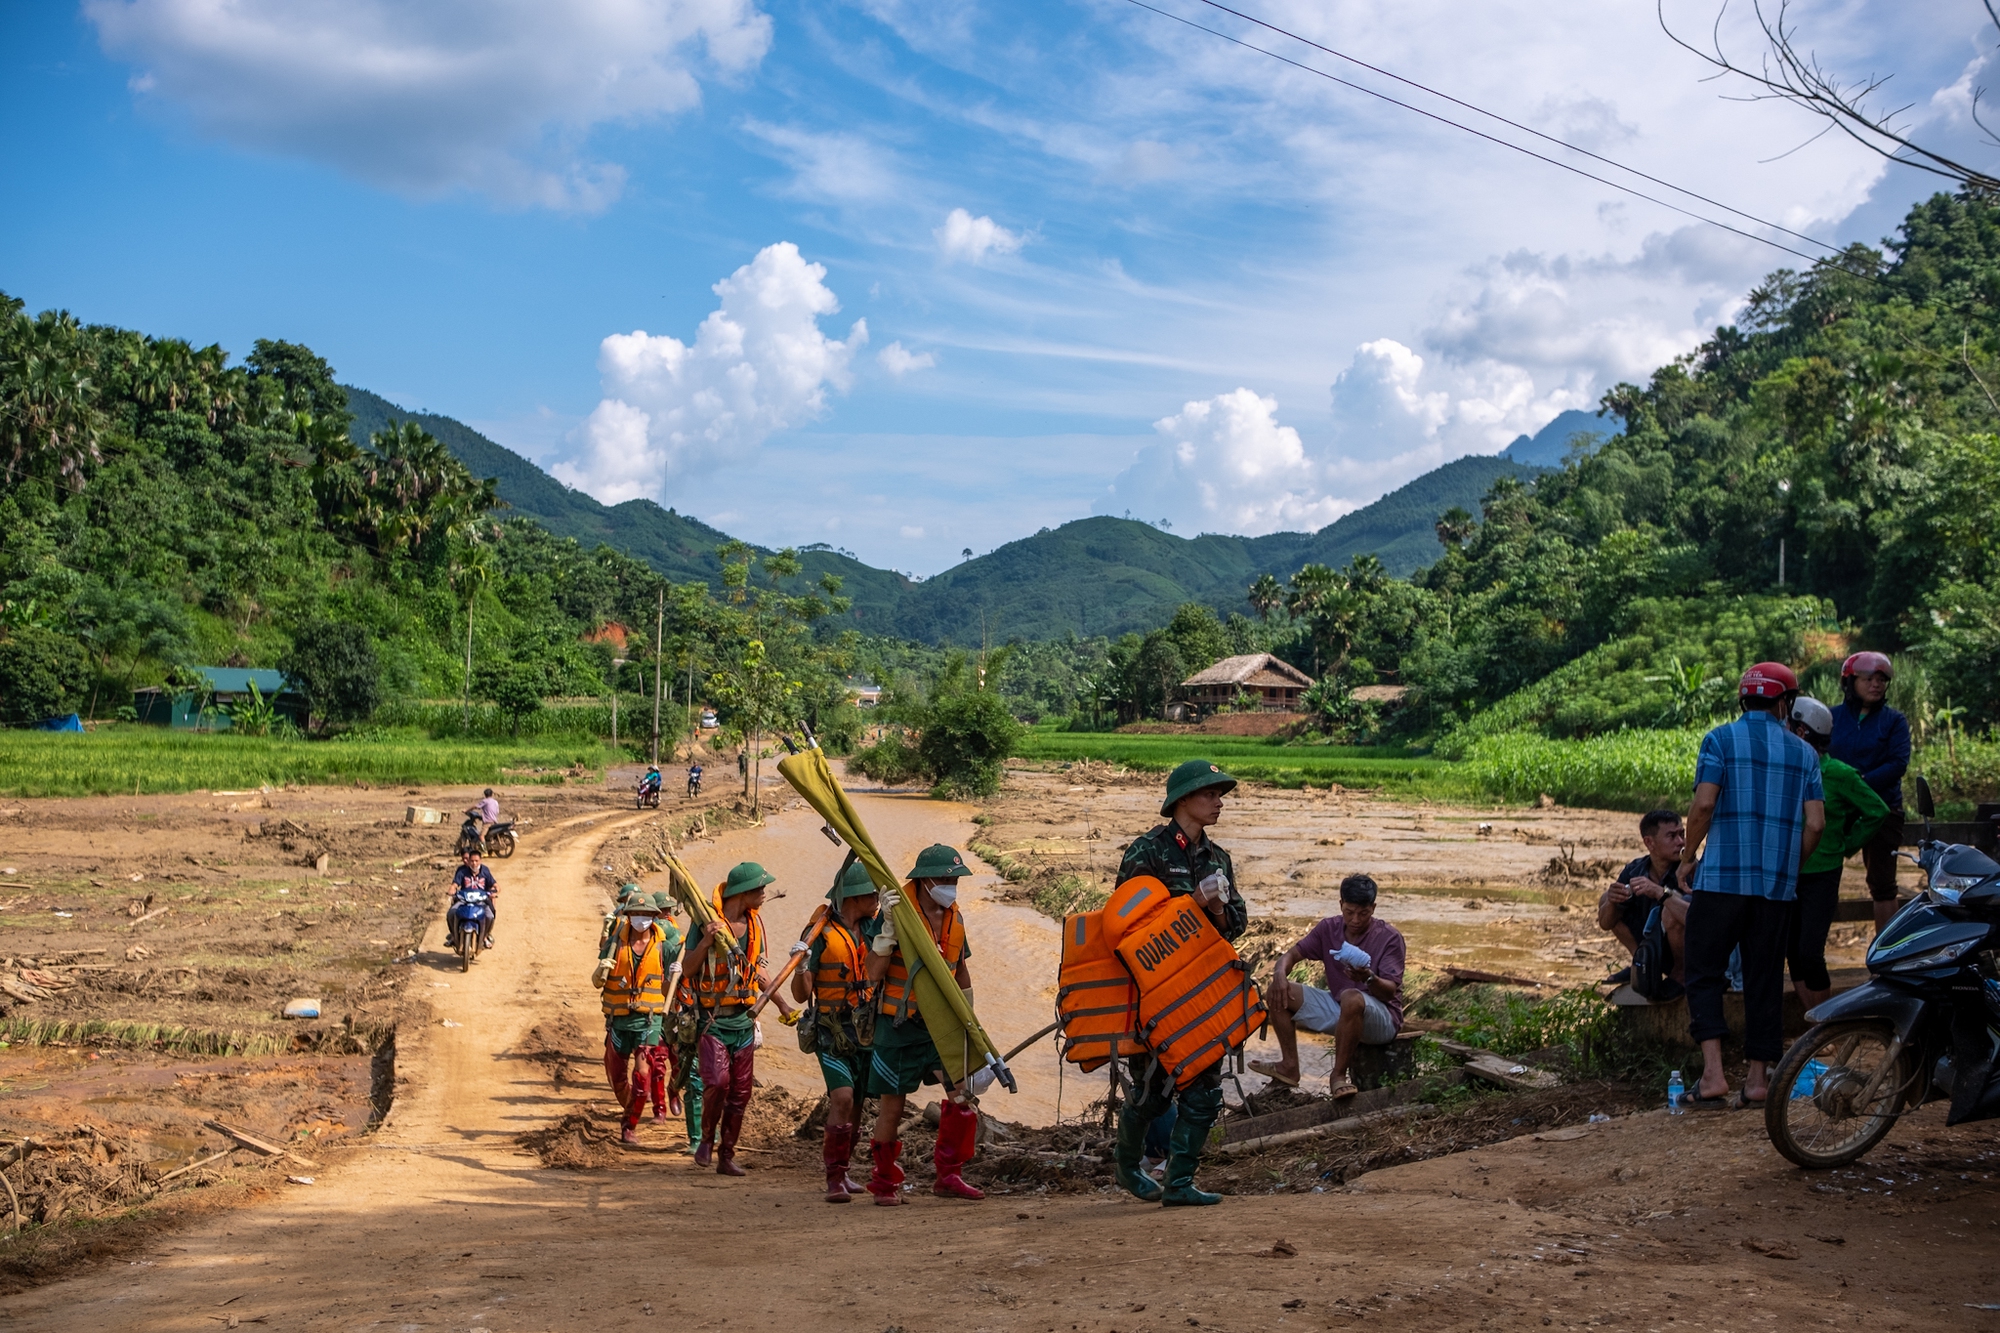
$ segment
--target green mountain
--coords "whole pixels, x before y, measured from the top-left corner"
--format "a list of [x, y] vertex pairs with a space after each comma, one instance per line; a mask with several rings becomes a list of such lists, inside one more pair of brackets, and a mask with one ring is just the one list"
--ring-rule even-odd
[[[610, 506], [553, 478], [535, 464], [452, 418], [406, 410], [364, 389], [344, 385], [354, 419], [350, 433], [361, 444], [394, 421], [414, 421], [443, 444], [476, 476], [498, 478], [498, 493], [516, 513], [530, 517], [557, 535], [576, 539], [586, 550], [603, 543], [641, 560], [676, 582], [717, 581], [721, 567], [716, 548], [733, 539], [726, 533], [645, 498]], [[807, 582], [829, 571], [844, 579], [843, 594], [853, 599], [856, 626], [872, 633], [892, 634], [897, 605], [913, 584], [901, 574], [874, 568], [819, 543], [800, 550]]]
[[[865, 564], [819, 543], [799, 550], [809, 580], [829, 571], [842, 577], [856, 629], [931, 643], [961, 644], [1117, 634], [1158, 627], [1185, 601], [1204, 601], [1223, 613], [1249, 610], [1244, 592], [1260, 573], [1285, 578], [1308, 562], [1342, 566], [1355, 554], [1375, 554], [1394, 575], [1405, 576], [1438, 558], [1434, 520], [1453, 505], [1476, 511], [1487, 490], [1503, 476], [1530, 478], [1541, 470], [1497, 457], [1469, 456], [1444, 465], [1315, 533], [1279, 533], [1253, 538], [1209, 534], [1185, 539], [1138, 521], [1096, 516], [1038, 532], [921, 582]], [[588, 548], [603, 543], [639, 559], [676, 581], [715, 580], [720, 568], [714, 549], [731, 539], [718, 529], [645, 499], [609, 506], [560, 483], [531, 462], [450, 417], [407, 411], [366, 390], [347, 386], [355, 439], [386, 429], [390, 420], [417, 422], [480, 477], [497, 477], [499, 494], [515, 511]]]

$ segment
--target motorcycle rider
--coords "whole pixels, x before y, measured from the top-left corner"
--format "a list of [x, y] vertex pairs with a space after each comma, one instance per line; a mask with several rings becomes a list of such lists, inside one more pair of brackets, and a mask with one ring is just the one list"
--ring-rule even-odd
[[690, 798], [698, 796], [700, 792], [703, 770], [700, 762], [692, 762], [689, 767], [688, 774], [688, 794]]
[[658, 793], [663, 787], [663, 778], [657, 762], [649, 765], [639, 784], [639, 795], [643, 798]]
[[482, 865], [482, 854], [477, 850], [468, 850], [464, 855], [462, 865], [455, 870], [453, 877], [453, 904], [466, 889], [483, 890], [487, 895], [488, 918], [481, 942], [483, 948], [491, 949], [493, 939], [492, 928], [497, 919], [497, 884], [490, 870]]
[[500, 821], [500, 808], [493, 789], [485, 788], [483, 797], [465, 811], [470, 829], [475, 839], [483, 846], [485, 832]]

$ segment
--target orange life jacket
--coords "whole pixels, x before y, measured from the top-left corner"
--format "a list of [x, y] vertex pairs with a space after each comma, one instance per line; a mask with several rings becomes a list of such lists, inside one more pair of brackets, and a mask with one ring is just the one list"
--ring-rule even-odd
[[759, 992], [757, 972], [764, 953], [765, 942], [760, 910], [753, 909], [748, 912], [742, 937], [743, 949], [738, 954], [709, 948], [695, 968], [684, 971], [676, 993], [676, 1007], [695, 1005], [712, 1012], [714, 1017], [727, 1017], [746, 1012], [753, 1006]]
[[645, 932], [635, 932], [628, 922], [621, 921], [616, 927], [618, 942], [611, 960], [611, 969], [602, 993], [602, 1008], [605, 1015], [650, 1014], [663, 1013], [666, 1008], [666, 970], [663, 947], [664, 933], [658, 925], [649, 925]]
[[[937, 946], [946, 967], [954, 972], [964, 957], [967, 940], [962, 918], [956, 903], [945, 910], [940, 926], [932, 926], [913, 881], [905, 883], [904, 890]], [[891, 952], [889, 968], [881, 986], [880, 1013], [902, 1022], [906, 1014], [914, 1009], [914, 996], [910, 989], [910, 980], [900, 948]]]
[[1139, 991], [1137, 1037], [1183, 1090], [1233, 1050], [1245, 1045], [1266, 1016], [1266, 1007], [1245, 963], [1190, 895], [1172, 896], [1160, 880], [1139, 875], [1115, 888], [1102, 911], [1105, 935]]
[[1107, 938], [1102, 910], [1071, 915], [1064, 920], [1059, 985], [1055, 1006], [1062, 1026], [1064, 1058], [1087, 1071], [1098, 1069], [1112, 1057], [1139, 1054], [1145, 1049], [1136, 1039], [1139, 991]]
[[819, 960], [813, 979], [813, 995], [818, 1008], [823, 1012], [836, 1013], [865, 1004], [869, 987], [865, 965], [867, 951], [858, 934], [837, 917], [828, 922], [821, 937]]

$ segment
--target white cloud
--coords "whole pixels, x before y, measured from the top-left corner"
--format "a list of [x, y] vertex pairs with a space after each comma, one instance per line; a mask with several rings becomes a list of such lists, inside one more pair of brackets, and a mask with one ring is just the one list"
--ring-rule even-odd
[[85, 0], [84, 8], [107, 52], [140, 68], [131, 89], [184, 109], [204, 131], [244, 147], [325, 162], [362, 180], [423, 196], [466, 187], [508, 205], [592, 212], [608, 206], [624, 188], [624, 167], [588, 157], [583, 143], [592, 127], [684, 111], [700, 103], [699, 73], [730, 75], [756, 66], [770, 45], [771, 23], [750, 0], [440, 0], [424, 5], [368, 0]]
[[551, 469], [558, 478], [608, 503], [661, 494], [667, 480], [753, 451], [771, 432], [823, 415], [827, 388], [846, 389], [852, 358], [867, 341], [866, 320], [856, 320], [846, 340], [833, 340], [820, 331], [818, 318], [838, 312], [838, 300], [824, 284], [825, 267], [805, 262], [794, 243], [770, 245], [714, 288], [722, 304], [699, 325], [693, 344], [640, 330], [603, 339], [598, 365], [605, 396], [578, 431], [579, 457]]
[[972, 217], [965, 208], [953, 208], [942, 225], [932, 232], [940, 250], [949, 259], [961, 259], [976, 263], [981, 262], [990, 254], [1006, 255], [1018, 252], [1024, 243], [1024, 236], [999, 225], [989, 216]]
[[886, 150], [859, 135], [843, 131], [814, 132], [792, 126], [772, 124], [752, 119], [745, 122], [745, 129], [771, 146], [795, 173], [782, 192], [800, 199], [849, 203], [875, 201], [895, 196], [899, 189], [899, 173], [893, 158]]
[[911, 371], [930, 368], [936, 365], [936, 357], [930, 352], [914, 354], [906, 350], [900, 341], [892, 341], [877, 354], [878, 362], [893, 376], [899, 378]]
[[900, 534], [904, 539], [917, 540], [924, 538], [926, 530], [920, 526], [912, 526], [906, 525], [899, 528]]
[[1142, 449], [1130, 467], [1116, 479], [1098, 512], [1124, 512], [1148, 521], [1166, 518], [1187, 535], [1209, 530], [1254, 535], [1281, 530], [1318, 529], [1355, 506], [1322, 493], [1320, 465], [1308, 455], [1297, 429], [1276, 422], [1277, 401], [1242, 387], [1210, 399], [1187, 402], [1179, 413], [1154, 423], [1161, 441]]

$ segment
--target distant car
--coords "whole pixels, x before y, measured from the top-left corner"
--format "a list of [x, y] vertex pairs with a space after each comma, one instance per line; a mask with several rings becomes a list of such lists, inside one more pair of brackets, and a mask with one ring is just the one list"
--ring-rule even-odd
[[718, 720], [716, 714], [711, 711], [703, 711], [699, 720], [702, 728], [712, 729], [718, 726]]

